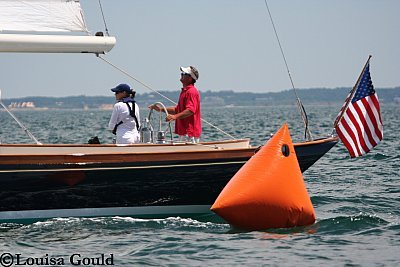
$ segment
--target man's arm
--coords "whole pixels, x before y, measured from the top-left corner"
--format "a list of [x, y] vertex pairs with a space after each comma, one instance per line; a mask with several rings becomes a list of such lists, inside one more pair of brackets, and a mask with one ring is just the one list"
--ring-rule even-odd
[[187, 109], [185, 109], [185, 110], [179, 113], [175, 114], [169, 114], [166, 118], [166, 120], [167, 122], [180, 119], [183, 119], [193, 115], [194, 114], [191, 110]]
[[[148, 108], [153, 109], [159, 112], [162, 111], [160, 112], [165, 112], [165, 110], [159, 106], [155, 104], [148, 106]], [[175, 107], [166, 107], [166, 108], [168, 112], [168, 114], [175, 114]]]

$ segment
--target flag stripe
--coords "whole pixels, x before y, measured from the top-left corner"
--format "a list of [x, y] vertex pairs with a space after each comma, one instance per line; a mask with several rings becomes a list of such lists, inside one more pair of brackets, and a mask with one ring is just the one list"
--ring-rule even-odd
[[[383, 129], [382, 124], [383, 126], [380, 110], [380, 106], [377, 94], [373, 94], [375, 95], [371, 96], [371, 100], [372, 100], [376, 109], [377, 110], [380, 124], [380, 126], [379, 124], [381, 132], [383, 135]], [[383, 136], [382, 137], [383, 139]]]
[[382, 136], [379, 129], [379, 116], [377, 115], [377, 111], [370, 104], [368, 100], [369, 99], [363, 99], [362, 102], [363, 103], [366, 110], [366, 118], [370, 120], [371, 126], [374, 131], [373, 132], [372, 131], [374, 140], [378, 143], [382, 138], [381, 139]]
[[348, 124], [344, 121], [344, 122], [339, 124], [338, 125], [336, 129], [337, 132], [339, 137], [342, 141], [345, 146], [348, 150], [351, 157], [354, 158], [355, 156], [355, 151], [356, 151], [354, 143], [352, 142], [350, 138], [346, 138], [348, 137], [347, 132], [343, 125], [343, 124], [344, 123]]
[[381, 116], [380, 111], [380, 107], [376, 93], [370, 97], [369, 102], [371, 102], [374, 104], [370, 104], [372, 108], [372, 110], [374, 114], [374, 118], [377, 126], [376, 125], [377, 136], [379, 137], [379, 141], [383, 139], [383, 129]]
[[[360, 148], [357, 143], [357, 139], [354, 133], [354, 126], [347, 114], [342, 118], [341, 122], [345, 130], [346, 134], [344, 135], [349, 143], [353, 145], [352, 146], [351, 150], [353, 150], [353, 154], [356, 156], [362, 155], [362, 153], [360, 150]], [[350, 149], [349, 147], [346, 148]]]
[[363, 128], [361, 132], [359, 133], [364, 136], [362, 137], [365, 141], [367, 147], [370, 148], [371, 148], [377, 145], [377, 144], [374, 139], [371, 132], [371, 127], [368, 125], [370, 124], [365, 116], [366, 111], [363, 105], [356, 104], [358, 105], [354, 105], [354, 109], [356, 110], [357, 114]]
[[350, 105], [346, 113], [347, 116], [349, 121], [348, 121], [350, 128], [352, 132], [352, 138], [355, 144], [360, 155], [364, 154], [363, 152], [367, 150], [368, 150], [363, 139], [360, 135], [361, 135], [361, 132], [360, 123], [354, 115], [356, 112], [354, 109], [354, 105]]
[[358, 105], [361, 103], [357, 102], [351, 107], [354, 109], [353, 115], [357, 117], [357, 123], [356, 125], [358, 126], [357, 131], [358, 129], [357, 133], [360, 139], [363, 149], [365, 152], [369, 151], [372, 146], [371, 145], [371, 139], [368, 138], [368, 132], [372, 138], [370, 132], [365, 115], [365, 112], [362, 111], [362, 106]]

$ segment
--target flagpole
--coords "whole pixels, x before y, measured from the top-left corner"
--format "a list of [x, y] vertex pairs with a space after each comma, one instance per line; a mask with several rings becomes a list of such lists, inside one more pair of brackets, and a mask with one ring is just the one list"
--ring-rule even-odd
[[368, 59], [363, 68], [359, 76], [355, 85], [350, 93], [350, 94], [340, 114], [336, 119], [334, 123], [333, 129], [335, 129], [337, 125], [343, 116], [348, 107], [350, 102], [353, 97], [357, 87], [358, 87], [359, 84], [363, 74], [365, 70], [369, 63], [370, 59], [372, 56], [373, 55], [369, 55]]

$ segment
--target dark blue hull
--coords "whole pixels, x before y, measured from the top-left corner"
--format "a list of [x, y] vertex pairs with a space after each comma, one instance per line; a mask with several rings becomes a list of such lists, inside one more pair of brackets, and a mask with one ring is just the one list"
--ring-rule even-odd
[[[6, 164], [0, 164], [0, 220], [37, 217], [74, 216], [91, 216], [90, 209], [95, 209], [94, 216], [111, 215], [138, 215], [138, 207], [145, 216], [160, 211], [143, 212], [142, 207], [152, 207], [158, 210], [165, 206], [171, 208], [168, 212], [183, 210], [179, 207], [190, 207], [187, 212], [202, 210], [207, 210], [230, 179], [251, 156], [255, 151], [250, 151], [234, 156], [223, 158], [151, 161], [139, 162], [68, 164]], [[312, 145], [296, 146], [295, 148], [301, 170], [305, 171], [336, 144], [337, 140]], [[50, 211], [64, 211], [59, 213]]]

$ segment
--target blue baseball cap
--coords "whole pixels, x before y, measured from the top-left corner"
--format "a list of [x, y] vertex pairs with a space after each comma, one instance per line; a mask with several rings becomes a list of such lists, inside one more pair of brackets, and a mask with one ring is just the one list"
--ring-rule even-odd
[[111, 89], [112, 92], [122, 92], [124, 91], [130, 93], [132, 91], [131, 87], [127, 84], [120, 84], [118, 85], [114, 88]]

